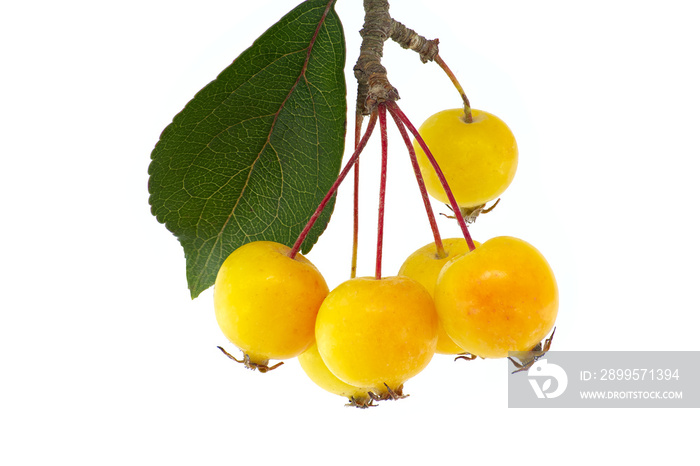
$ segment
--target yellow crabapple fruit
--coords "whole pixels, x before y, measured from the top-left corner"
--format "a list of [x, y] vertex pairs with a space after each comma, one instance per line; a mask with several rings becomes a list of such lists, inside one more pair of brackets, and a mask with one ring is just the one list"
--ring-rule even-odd
[[[407, 276], [421, 283], [433, 297], [438, 275], [445, 264], [452, 259], [459, 255], [469, 253], [469, 248], [464, 238], [449, 238], [442, 240], [445, 257], [439, 257], [436, 245], [433, 241], [415, 251], [405, 260], [400, 269], [398, 275]], [[436, 352], [440, 354], [458, 354], [466, 351], [458, 346], [446, 333], [441, 320], [438, 321], [438, 338]], [[475, 246], [480, 246], [479, 242], [474, 242]]]
[[[464, 110], [460, 108], [441, 111], [429, 117], [419, 128], [419, 132], [440, 167], [459, 206], [465, 208], [480, 206], [496, 198], [505, 191], [515, 176], [518, 160], [518, 151], [515, 138], [508, 126], [499, 117], [484, 111], [472, 109], [473, 123], [467, 123], [464, 118]], [[449, 204], [448, 198], [433, 167], [418, 142], [414, 141], [417, 158], [428, 192], [439, 201]]]
[[354, 386], [371, 388], [375, 394], [384, 395], [387, 391], [400, 393], [403, 383], [423, 370], [433, 357], [437, 341], [437, 316], [431, 296], [421, 284], [408, 277], [396, 276], [378, 279], [365, 277], [351, 279], [342, 283], [331, 291], [321, 306], [316, 321], [316, 340], [321, 357], [331, 372], [342, 381]]
[[350, 385], [337, 378], [328, 368], [322, 359], [319, 353], [317, 344], [315, 342], [309, 348], [297, 357], [302, 368], [309, 378], [318, 386], [329, 392], [349, 399], [351, 403], [357, 406], [368, 406], [372, 401], [368, 393], [370, 389], [365, 389]]
[[219, 270], [214, 286], [214, 300], [216, 320], [227, 339], [243, 351], [253, 366], [266, 366], [270, 359], [287, 359], [295, 357], [307, 349], [314, 341], [315, 320], [319, 307], [329, 291], [323, 276], [309, 260], [298, 253], [293, 260], [289, 256], [290, 248], [283, 244], [267, 241], [255, 241], [241, 246], [228, 256]]
[[435, 291], [435, 305], [446, 332], [465, 351], [483, 358], [497, 358], [506, 357], [510, 351], [528, 351], [534, 348], [550, 331], [554, 325], [558, 310], [559, 301], [557, 284], [552, 269], [542, 254], [529, 243], [513, 237], [503, 236], [490, 239], [471, 252], [453, 259], [444, 266], [438, 278]]

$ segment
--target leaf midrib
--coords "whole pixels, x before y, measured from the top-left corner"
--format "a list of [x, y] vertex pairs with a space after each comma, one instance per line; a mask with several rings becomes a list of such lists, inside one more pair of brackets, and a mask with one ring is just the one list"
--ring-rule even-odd
[[[210, 247], [209, 252], [205, 261], [205, 269], [209, 264], [214, 251], [217, 246], [221, 241], [223, 233], [234, 214], [241, 199], [247, 188], [254, 169], [266, 147], [272, 144], [270, 140], [280, 114], [290, 97], [296, 90], [302, 79], [308, 84], [306, 77], [306, 73], [313, 49], [317, 41], [319, 33], [325, 22], [332, 5], [335, 0], [330, 0], [328, 3], [306, 50], [306, 56], [299, 74], [295, 82], [274, 115], [272, 123], [265, 142], [262, 146], [255, 159], [250, 166], [248, 176], [231, 210], [224, 223], [217, 234], [214, 244]], [[199, 274], [196, 284], [198, 285], [201, 278], [201, 274]], [[230, 183], [230, 178], [222, 188]], [[301, 49], [292, 53], [301, 53]], [[273, 153], [277, 154], [277, 151], [273, 149]], [[277, 158], [281, 165], [281, 161], [278, 156]], [[284, 55], [285, 56], [293, 54], [289, 53]], [[230, 125], [227, 130], [231, 128]], [[274, 62], [271, 62], [269, 66]]]

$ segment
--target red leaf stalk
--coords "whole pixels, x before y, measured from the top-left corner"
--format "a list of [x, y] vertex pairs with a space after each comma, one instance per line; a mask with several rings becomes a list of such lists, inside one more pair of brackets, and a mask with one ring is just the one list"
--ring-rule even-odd
[[467, 225], [459, 207], [449, 186], [442, 171], [427, 145], [417, 130], [407, 117], [395, 102], [386, 102], [388, 110], [400, 120], [408, 129], [413, 135], [423, 150], [434, 169], [444, 189], [466, 241], [470, 251], [474, 250], [475, 246], [468, 229]]
[[[352, 248], [351, 271], [350, 277], [355, 279], [357, 271], [359, 236], [359, 193], [360, 171], [360, 163], [358, 158], [354, 165], [354, 180], [353, 203], [353, 237]], [[362, 125], [365, 116], [356, 108], [354, 142], [354, 147], [356, 150], [360, 142]]]
[[443, 259], [446, 255], [437, 224], [430, 200], [421, 171], [419, 166], [414, 148], [409, 136], [403, 123], [394, 112], [390, 112], [404, 141], [409, 153], [410, 160], [413, 168], [429, 221], [433, 233], [438, 257]]
[[289, 258], [294, 258], [299, 251], [303, 242], [306, 238], [309, 232], [331, 198], [335, 193], [340, 185], [359, 158], [361, 153], [365, 147], [376, 125], [377, 116], [375, 111], [370, 117], [367, 128], [364, 135], [356, 149], [323, 199], [315, 211], [298, 237], [289, 254]]
[[375, 278], [378, 280], [381, 279], [383, 245], [385, 204], [386, 192], [386, 179], [387, 173], [388, 151], [387, 123], [386, 114], [386, 105], [382, 102], [378, 107], [379, 120], [381, 140], [381, 155], [382, 153], [381, 166], [379, 197], [377, 239], [376, 260]]

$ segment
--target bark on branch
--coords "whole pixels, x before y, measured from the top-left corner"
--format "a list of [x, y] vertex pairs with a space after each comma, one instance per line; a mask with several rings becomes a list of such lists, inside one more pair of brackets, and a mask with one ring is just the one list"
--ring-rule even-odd
[[361, 115], [367, 115], [372, 113], [379, 103], [387, 101], [395, 101], [399, 99], [398, 90], [389, 82], [386, 69], [382, 64], [384, 42], [390, 38], [396, 42], [404, 48], [416, 51], [419, 55], [423, 63], [434, 60], [438, 53], [438, 39], [429, 40], [390, 17], [388, 0], [363, 0], [365, 15], [365, 21], [360, 34], [362, 38], [361, 48], [359, 57], [353, 69], [358, 83], [357, 113]]
[[399, 100], [398, 92], [388, 81], [386, 69], [381, 63], [384, 43], [390, 36], [392, 21], [389, 11], [388, 0], [364, 0], [365, 20], [363, 28], [360, 32], [362, 39], [360, 55], [354, 69], [355, 75], [358, 82], [358, 110], [363, 114], [370, 114], [376, 107], [378, 103], [389, 100]]
[[439, 39], [429, 40], [397, 21], [392, 19], [391, 33], [390, 35], [391, 39], [399, 44], [403, 48], [412, 50], [418, 53], [423, 64], [434, 60], [439, 51], [438, 49]]

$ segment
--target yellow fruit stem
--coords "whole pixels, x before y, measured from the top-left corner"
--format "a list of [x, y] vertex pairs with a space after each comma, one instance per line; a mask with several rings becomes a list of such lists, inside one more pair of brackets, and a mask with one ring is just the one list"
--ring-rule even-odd
[[455, 75], [447, 65], [442, 58], [438, 53], [434, 58], [434, 60], [443, 70], [447, 75], [460, 94], [464, 103], [464, 110], [465, 116], [464, 121], [467, 123], [472, 123], [473, 121], [471, 110], [471, 106], [469, 101], [461, 85], [457, 79]]

